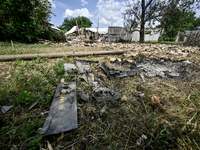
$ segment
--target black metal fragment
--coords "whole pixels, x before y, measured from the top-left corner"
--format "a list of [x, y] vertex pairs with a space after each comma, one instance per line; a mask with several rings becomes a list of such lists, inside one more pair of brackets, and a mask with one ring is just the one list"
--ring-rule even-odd
[[58, 84], [55, 95], [53, 99], [52, 106], [51, 104], [50, 110], [42, 129], [41, 130], [40, 134], [43, 135], [49, 135], [56, 134], [68, 131], [73, 129], [77, 129], [78, 128], [77, 115], [77, 107], [76, 88], [76, 82], [70, 82], [66, 83], [62, 83]]
[[140, 71], [138, 70], [130, 70], [132, 71], [127, 71], [120, 73], [118, 77], [121, 78], [134, 75], [138, 73]]
[[100, 67], [101, 67], [101, 68], [106, 75], [108, 76], [113, 75], [111, 76], [118, 75], [123, 71], [112, 67], [106, 66], [108, 65], [104, 62], [103, 62]]

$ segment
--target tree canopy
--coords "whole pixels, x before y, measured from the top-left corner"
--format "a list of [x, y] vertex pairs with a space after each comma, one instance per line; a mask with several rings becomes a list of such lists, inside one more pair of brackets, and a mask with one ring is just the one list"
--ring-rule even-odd
[[159, 21], [162, 17], [163, 15], [169, 11], [168, 6], [172, 4], [176, 6], [177, 7], [183, 8], [187, 8], [189, 9], [191, 5], [195, 3], [195, 2], [199, 2], [199, 0], [164, 0], [166, 1], [160, 0], [128, 0], [126, 3], [126, 8], [124, 13], [123, 14], [124, 21], [124, 25], [130, 32], [139, 31], [140, 33], [140, 42], [143, 43], [144, 41], [144, 39], [145, 27], [146, 29], [149, 23], [149, 27], [151, 27], [151, 24], [152, 20], [156, 20]]
[[196, 12], [195, 12], [191, 10], [186, 8], [182, 9], [178, 7], [175, 5], [169, 5], [167, 9], [167, 13], [165, 13], [160, 21], [161, 23], [162, 24], [157, 27], [161, 27], [164, 31], [164, 33], [162, 37], [162, 40], [171, 41], [173, 41], [175, 36], [178, 34], [178, 31], [195, 30], [197, 30], [200, 25], [200, 18], [195, 17]]
[[1, 37], [0, 35], [0, 40], [6, 40], [11, 39], [26, 42], [30, 42], [35, 40], [39, 38], [44, 33], [41, 29], [50, 18], [52, 13], [51, 10], [51, 3], [47, 0], [1, 0], [0, 5], [0, 31]]
[[59, 28], [62, 30], [66, 30], [67, 31], [71, 29], [72, 27], [76, 26], [76, 20], [77, 22], [77, 23], [80, 29], [80, 27], [88, 28], [86, 27], [91, 27], [93, 23], [86, 17], [82, 16], [79, 16], [75, 18], [65, 18], [62, 24], [61, 26], [60, 24]]

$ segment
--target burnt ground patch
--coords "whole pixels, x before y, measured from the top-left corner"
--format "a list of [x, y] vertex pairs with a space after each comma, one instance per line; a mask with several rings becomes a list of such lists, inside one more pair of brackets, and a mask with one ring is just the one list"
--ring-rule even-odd
[[162, 78], [184, 79], [189, 79], [193, 77], [200, 77], [200, 68], [199, 66], [188, 61], [176, 61], [160, 59], [154, 59], [144, 58], [140, 59], [138, 58], [133, 60], [133, 63], [127, 62], [129, 61], [115, 62], [115, 63], [124, 67], [130, 70], [138, 70], [141, 72], [143, 72], [146, 77], [154, 77], [156, 76]]

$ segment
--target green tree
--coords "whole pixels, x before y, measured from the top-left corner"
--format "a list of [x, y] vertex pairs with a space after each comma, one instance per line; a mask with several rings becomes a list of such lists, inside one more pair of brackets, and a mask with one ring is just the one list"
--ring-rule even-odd
[[[140, 34], [140, 42], [143, 43], [144, 41], [144, 37], [145, 29], [151, 28], [151, 21], [153, 20], [157, 20], [159, 21], [166, 12], [170, 9], [166, 9], [172, 4], [173, 4], [177, 7], [183, 8], [189, 8], [193, 3], [194, 5], [195, 1], [198, 6], [200, 0], [127, 0], [126, 3], [126, 8], [124, 12], [121, 14], [123, 14], [124, 22], [124, 26], [126, 27], [127, 31], [131, 32], [138, 31]], [[172, 11], [174, 10], [169, 10]]]
[[88, 28], [86, 27], [91, 27], [92, 23], [93, 24], [87, 17], [81, 16], [79, 16], [75, 18], [65, 18], [62, 24], [61, 26], [60, 24], [59, 28], [62, 30], [66, 30], [67, 31], [71, 29], [72, 27], [76, 26], [76, 20], [79, 27], [81, 27]]
[[35, 40], [38, 39], [42, 32], [39, 27], [44, 26], [44, 23], [48, 20], [49, 20], [52, 13], [51, 10], [51, 3], [47, 0], [0, 0], [0, 30], [1, 28], [0, 35], [1, 33], [0, 40], [14, 39], [12, 40], [14, 40], [26, 42], [30, 42]]
[[176, 6], [176, 5], [172, 5], [167, 8], [167, 13], [164, 15], [163, 16], [161, 20], [161, 25], [157, 26], [160, 27], [161, 27], [164, 31], [162, 38], [162, 40], [169, 41], [173, 41], [175, 37], [178, 33], [178, 31], [195, 30], [197, 30], [200, 25], [200, 18], [195, 17], [195, 15], [196, 13], [192, 11], [191, 10], [186, 8], [182, 9]]

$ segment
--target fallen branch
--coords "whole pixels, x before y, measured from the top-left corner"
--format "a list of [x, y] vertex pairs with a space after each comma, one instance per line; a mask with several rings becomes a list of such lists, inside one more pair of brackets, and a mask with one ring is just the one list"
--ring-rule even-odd
[[118, 50], [116, 51], [104, 51], [88, 52], [71, 52], [55, 53], [51, 53], [35, 54], [29, 54], [13, 55], [0, 55], [0, 61], [8, 61], [17, 59], [28, 60], [35, 59], [39, 57], [42, 58], [59, 58], [64, 57], [77, 56], [81, 56], [98, 55], [110, 55], [115, 54], [113, 55], [122, 54], [126, 52], [126, 50]]

